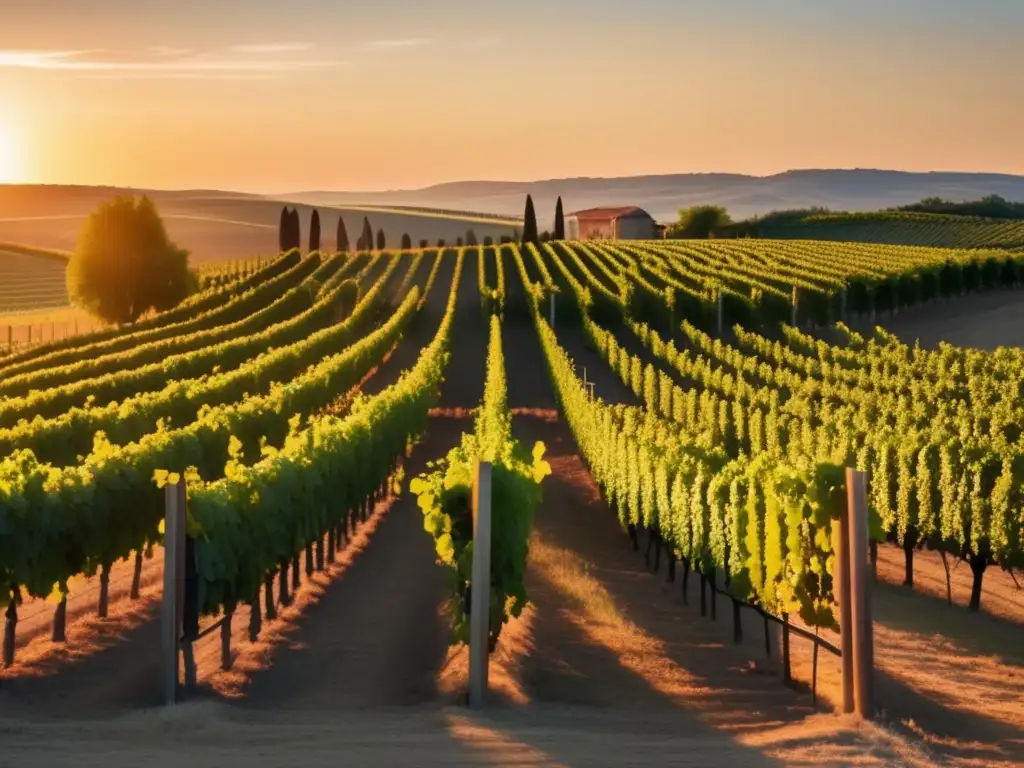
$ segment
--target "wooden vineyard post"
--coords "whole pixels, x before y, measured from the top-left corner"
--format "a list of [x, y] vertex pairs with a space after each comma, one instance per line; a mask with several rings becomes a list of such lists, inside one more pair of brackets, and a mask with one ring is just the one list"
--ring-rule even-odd
[[865, 473], [848, 467], [846, 476], [848, 499], [850, 538], [849, 561], [849, 582], [853, 654], [854, 700], [856, 714], [869, 720], [873, 713], [873, 628], [870, 605], [871, 574], [868, 562], [868, 514]]
[[848, 507], [842, 514], [839, 520], [832, 520], [832, 540], [834, 556], [833, 590], [838, 607], [839, 615], [842, 680], [842, 713], [847, 714], [854, 712], [853, 665], [853, 646], [851, 600], [850, 593], [850, 511]]
[[179, 665], [179, 650], [183, 621], [185, 580], [186, 487], [183, 478], [175, 485], [165, 485], [164, 576], [162, 614], [162, 676], [165, 704], [170, 705], [176, 703]]
[[723, 301], [721, 291], [718, 289], [716, 298], [717, 312], [717, 335], [720, 340], [723, 336], [724, 328], [724, 322]]
[[792, 291], [792, 301], [791, 324], [794, 328], [798, 327], [797, 321], [798, 303], [798, 291], [796, 286], [794, 284]]
[[478, 462], [475, 468], [472, 501], [473, 527], [473, 556], [470, 598], [470, 643], [469, 698], [470, 706], [474, 708], [483, 707], [488, 685], [489, 655], [491, 540], [491, 491], [492, 467], [489, 462]]

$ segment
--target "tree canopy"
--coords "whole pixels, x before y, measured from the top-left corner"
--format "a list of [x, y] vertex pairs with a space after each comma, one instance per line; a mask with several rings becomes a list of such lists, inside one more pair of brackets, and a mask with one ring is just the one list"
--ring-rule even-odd
[[565, 235], [564, 216], [562, 200], [559, 195], [556, 202], [555, 222], [554, 225], [553, 239], [558, 240], [565, 240]]
[[532, 196], [528, 194], [526, 200], [524, 215], [524, 224], [521, 241], [523, 243], [537, 243], [539, 238], [536, 216]]
[[337, 251], [341, 253], [345, 253], [349, 251], [350, 246], [349, 239], [343, 218], [339, 216], [336, 235], [337, 243]]
[[717, 234], [724, 228], [733, 223], [724, 207], [711, 205], [700, 205], [679, 210], [679, 220], [668, 227], [667, 236], [673, 238], [707, 238]]
[[318, 210], [314, 209], [312, 214], [310, 227], [309, 248], [311, 252], [320, 250], [321, 230], [320, 220]]
[[172, 308], [197, 288], [197, 276], [188, 269], [188, 252], [179, 248], [170, 240], [154, 203], [147, 197], [136, 198], [130, 195], [117, 197], [102, 204], [86, 221], [67, 269], [67, 287], [72, 302], [107, 322], [121, 324], [134, 322], [149, 309], [160, 311]]

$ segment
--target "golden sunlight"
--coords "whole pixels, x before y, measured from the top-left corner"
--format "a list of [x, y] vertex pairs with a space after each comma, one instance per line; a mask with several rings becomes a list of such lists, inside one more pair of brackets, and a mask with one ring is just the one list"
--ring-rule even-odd
[[4, 122], [0, 122], [0, 183], [12, 183], [20, 180], [22, 174], [21, 159], [21, 150], [10, 125]]

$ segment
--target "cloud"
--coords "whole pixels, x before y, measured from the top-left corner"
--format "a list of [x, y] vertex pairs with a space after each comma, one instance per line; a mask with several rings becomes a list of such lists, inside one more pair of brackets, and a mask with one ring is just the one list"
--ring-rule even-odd
[[362, 47], [368, 49], [393, 49], [431, 45], [434, 41], [429, 38], [409, 38], [407, 39], [377, 40], [364, 43]]
[[13, 68], [69, 72], [81, 74], [104, 74], [108, 80], [117, 77], [135, 78], [150, 77], [154, 78], [218, 76], [239, 75], [267, 75], [309, 70], [349, 67], [350, 62], [342, 60], [321, 60], [241, 57], [209, 53], [198, 55], [177, 55], [163, 51], [156, 56], [134, 57], [108, 51], [0, 51], [0, 69]]
[[315, 47], [315, 44], [307, 42], [298, 42], [294, 43], [284, 42], [277, 42], [273, 43], [253, 44], [231, 46], [228, 50], [233, 53], [248, 55], [278, 54], [282, 53], [299, 52], [308, 51]]
[[190, 49], [176, 47], [162, 46], [154, 46], [149, 49], [155, 56], [180, 57], [193, 53]]
[[78, 75], [80, 79], [103, 80], [239, 80], [270, 80], [274, 77], [273, 73], [254, 74], [237, 72], [120, 72], [118, 73], [82, 74]]

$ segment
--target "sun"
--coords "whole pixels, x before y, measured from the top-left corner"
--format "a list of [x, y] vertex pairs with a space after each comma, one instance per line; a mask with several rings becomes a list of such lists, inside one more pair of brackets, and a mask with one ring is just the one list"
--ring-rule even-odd
[[11, 128], [8, 124], [0, 122], [0, 183], [11, 183], [17, 181], [21, 175], [21, 163], [20, 148]]

